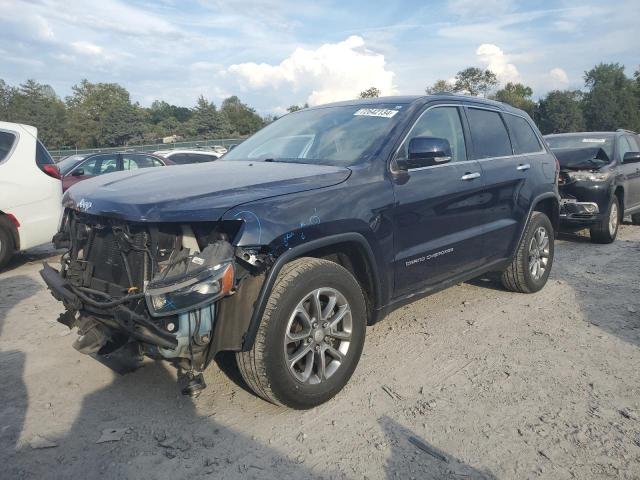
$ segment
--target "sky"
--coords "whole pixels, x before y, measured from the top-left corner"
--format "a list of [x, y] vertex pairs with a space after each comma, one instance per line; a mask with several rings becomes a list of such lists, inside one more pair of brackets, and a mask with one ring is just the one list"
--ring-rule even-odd
[[51, 85], [62, 98], [70, 94], [72, 86], [84, 78], [94, 82], [117, 82], [129, 90], [133, 100], [147, 106], [156, 99], [183, 106], [193, 106], [199, 94], [219, 104], [225, 97], [236, 95], [262, 113], [283, 113], [288, 105], [308, 103], [313, 105], [352, 98], [373, 85], [385, 94], [420, 94], [437, 79], [450, 79], [461, 69], [472, 65], [492, 70], [503, 84], [513, 80], [532, 86], [536, 98], [553, 89], [582, 88], [584, 71], [603, 61], [624, 63], [630, 76], [640, 63], [640, 0], [622, 0], [605, 2], [588, 0], [543, 1], [489, 0], [397, 1], [209, 0], [189, 1], [171, 0], [30, 0], [0, 0], [0, 78], [15, 86], [29, 78]]

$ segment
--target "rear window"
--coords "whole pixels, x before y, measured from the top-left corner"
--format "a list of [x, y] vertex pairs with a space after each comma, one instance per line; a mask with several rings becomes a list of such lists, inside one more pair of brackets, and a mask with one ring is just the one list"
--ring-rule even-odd
[[524, 118], [515, 115], [505, 114], [504, 118], [509, 128], [515, 154], [539, 153], [542, 149], [537, 136], [531, 126]]
[[4, 161], [12, 150], [17, 137], [13, 133], [2, 131], [0, 131], [0, 163]]
[[498, 112], [473, 108], [468, 108], [468, 114], [469, 124], [476, 158], [485, 158], [498, 157], [512, 155], [511, 143], [505, 126]]
[[218, 158], [212, 155], [200, 154], [178, 153], [170, 156], [169, 159], [173, 162], [180, 165], [185, 164], [200, 163], [212, 161]]
[[55, 164], [53, 159], [47, 150], [42, 143], [38, 139], [36, 146], [36, 162], [39, 167], [49, 164]]

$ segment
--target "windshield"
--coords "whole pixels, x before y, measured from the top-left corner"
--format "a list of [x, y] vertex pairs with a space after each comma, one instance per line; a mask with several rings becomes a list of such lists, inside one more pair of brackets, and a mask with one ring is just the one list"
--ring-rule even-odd
[[603, 151], [607, 158], [607, 163], [612, 157], [614, 136], [593, 134], [585, 134], [583, 135], [575, 135], [557, 136], [545, 137], [545, 139], [552, 150], [569, 149], [588, 149], [599, 148]]
[[60, 172], [63, 176], [70, 172], [76, 165], [86, 157], [86, 155], [82, 155], [76, 154], [78, 155], [73, 155], [68, 157], [61, 161], [57, 165]]
[[397, 122], [404, 105], [390, 104], [378, 104], [374, 106], [353, 105], [329, 107], [299, 111], [285, 116], [269, 125], [227, 153], [221, 160], [227, 161], [240, 160], [275, 161], [343, 166], [355, 164], [379, 145]]

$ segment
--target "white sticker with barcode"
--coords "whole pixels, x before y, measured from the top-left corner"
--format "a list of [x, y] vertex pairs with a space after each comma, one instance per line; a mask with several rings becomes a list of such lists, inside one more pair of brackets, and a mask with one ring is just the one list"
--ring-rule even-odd
[[193, 257], [192, 262], [193, 263], [199, 265], [203, 265], [204, 263], [204, 259], [199, 257]]
[[367, 108], [362, 108], [354, 113], [354, 116], [366, 116], [386, 118], [391, 118], [399, 112], [396, 110], [389, 109]]

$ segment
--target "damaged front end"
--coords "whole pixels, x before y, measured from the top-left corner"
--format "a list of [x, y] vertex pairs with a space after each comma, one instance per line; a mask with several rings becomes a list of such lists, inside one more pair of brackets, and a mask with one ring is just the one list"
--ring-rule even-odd
[[[57, 248], [66, 247], [59, 271], [45, 263], [41, 275], [55, 298], [63, 302], [67, 311], [58, 320], [70, 328], [76, 327], [79, 335], [73, 345], [76, 349], [107, 364], [111, 361], [127, 365], [126, 370], [130, 370], [146, 356], [171, 361], [186, 378], [185, 394], [196, 395], [205, 387], [202, 373], [219, 348], [220, 342], [213, 342], [215, 330], [233, 331], [237, 337], [242, 328], [242, 321], [237, 328], [217, 326], [221, 301], [233, 297], [244, 279], [259, 279], [267, 257], [258, 251], [247, 252], [232, 245], [233, 239], [241, 227], [242, 221], [222, 222], [200, 222], [191, 224], [126, 222], [87, 214], [73, 210], [67, 210], [59, 233], [54, 238]], [[228, 311], [247, 313], [234, 304]]]

